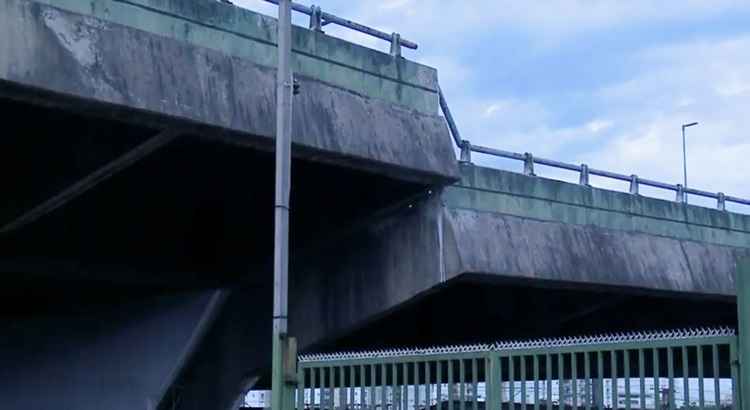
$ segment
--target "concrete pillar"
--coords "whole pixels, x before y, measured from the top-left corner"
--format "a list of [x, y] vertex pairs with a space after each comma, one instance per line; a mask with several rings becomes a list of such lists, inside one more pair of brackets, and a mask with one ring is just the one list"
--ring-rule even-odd
[[739, 372], [737, 372], [739, 379], [739, 402], [737, 407], [746, 410], [750, 407], [750, 258], [746, 258], [739, 261], [735, 280], [737, 297], [738, 320], [739, 342]]

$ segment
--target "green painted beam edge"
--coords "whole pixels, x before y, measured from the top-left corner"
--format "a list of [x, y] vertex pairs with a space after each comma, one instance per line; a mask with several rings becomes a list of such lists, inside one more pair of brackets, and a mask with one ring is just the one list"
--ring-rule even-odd
[[[276, 20], [258, 13], [208, 0], [189, 2], [174, 0], [28, 0], [88, 16], [207, 48], [213, 49], [269, 67], [276, 67]], [[436, 114], [438, 105], [437, 86], [437, 73], [435, 69], [410, 61], [392, 56], [332, 37], [295, 26], [293, 34], [294, 58], [294, 70], [300, 74], [368, 96], [396, 103], [429, 114]]]
[[442, 197], [446, 207], [450, 210], [506, 215], [540, 221], [583, 226], [596, 226], [600, 228], [653, 235], [675, 239], [742, 248], [750, 248], [750, 233], [730, 230], [724, 228], [698, 225], [683, 222], [655, 218], [647, 216], [603, 209], [598, 209], [562, 203], [555, 203], [545, 199], [530, 198], [512, 194], [496, 193], [477, 191], [462, 192], [453, 187], [444, 189]]
[[690, 224], [706, 226], [750, 233], [750, 216], [693, 205], [686, 205], [671, 201], [604, 189], [584, 186], [577, 184], [538, 177], [533, 177], [510, 171], [472, 165], [464, 165], [460, 167], [461, 179], [454, 187], [522, 196], [597, 209], [603, 209]]

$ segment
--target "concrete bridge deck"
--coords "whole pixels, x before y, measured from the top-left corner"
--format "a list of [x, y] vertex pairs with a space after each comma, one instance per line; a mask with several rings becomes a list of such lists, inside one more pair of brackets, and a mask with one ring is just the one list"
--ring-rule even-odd
[[[270, 352], [273, 179], [273, 140], [275, 121], [276, 20], [215, 1], [115, 0], [1, 0], [0, 5], [0, 109], [5, 123], [0, 143], [0, 160], [6, 170], [0, 177], [6, 200], [0, 202], [0, 270], [4, 277], [0, 311], [4, 324], [0, 338], [0, 394], [5, 409], [68, 407], [80, 409], [228, 408], [264, 372]], [[293, 255], [324, 239], [332, 241], [361, 221], [434, 185], [454, 181], [458, 174], [451, 139], [438, 111], [437, 70], [298, 27], [294, 29], [293, 68], [301, 89], [294, 102], [292, 222], [291, 245]]]
[[[275, 19], [212, 1], [189, 2], [156, 0], [60, 0], [40, 1], [6, 0], [0, 4], [0, 80], [6, 97], [113, 117], [160, 128], [169, 125], [186, 127], [210, 138], [225, 138], [234, 143], [269, 148], [274, 129], [276, 43]], [[455, 177], [454, 155], [444, 122], [438, 117], [437, 76], [434, 69], [401, 58], [397, 58], [296, 26], [293, 35], [293, 69], [302, 89], [295, 100], [293, 140], [297, 157], [304, 155], [382, 172], [388, 171], [399, 177], [432, 182]]]
[[311, 327], [306, 333], [335, 334], [344, 330], [344, 324], [353, 324], [382, 314], [413, 299], [467, 280], [491, 287], [497, 283], [563, 289], [596, 289], [622, 293], [654, 295], [701, 300], [709, 299], [732, 303], [734, 296], [734, 272], [737, 259], [750, 254], [750, 216], [600, 189], [467, 164], [461, 166], [461, 181], [423, 196], [354, 236], [336, 254], [348, 256], [327, 266], [328, 280], [315, 287], [312, 270], [299, 279], [293, 287], [304, 294], [325, 295], [318, 303], [299, 303], [292, 315], [298, 318], [326, 317], [330, 326], [321, 328], [309, 320], [301, 319]]

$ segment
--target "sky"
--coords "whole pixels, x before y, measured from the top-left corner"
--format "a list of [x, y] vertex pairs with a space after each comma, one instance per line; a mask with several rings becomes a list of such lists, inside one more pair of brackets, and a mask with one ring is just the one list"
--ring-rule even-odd
[[[474, 143], [549, 158], [671, 183], [682, 182], [682, 143], [680, 125], [697, 120], [700, 125], [687, 129], [688, 186], [750, 199], [750, 184], [746, 183], [750, 170], [750, 0], [541, 0], [537, 1], [473, 0], [316, 0], [324, 11], [388, 32], [396, 32], [420, 45], [418, 51], [404, 49], [404, 57], [437, 68], [440, 83], [463, 137]], [[342, 28], [326, 26], [328, 34], [387, 52], [389, 43]], [[521, 171], [523, 165], [474, 153], [474, 163]], [[260, 0], [235, 0], [236, 5], [274, 16], [277, 8]], [[537, 167], [537, 175], [576, 181], [578, 176], [562, 171]], [[593, 186], [627, 190], [627, 184], [591, 177]], [[674, 194], [642, 187], [641, 194], [673, 199]], [[295, 12], [295, 24], [307, 25], [307, 18]], [[714, 206], [713, 202], [690, 198], [691, 202]], [[730, 208], [750, 214], [750, 206]]]

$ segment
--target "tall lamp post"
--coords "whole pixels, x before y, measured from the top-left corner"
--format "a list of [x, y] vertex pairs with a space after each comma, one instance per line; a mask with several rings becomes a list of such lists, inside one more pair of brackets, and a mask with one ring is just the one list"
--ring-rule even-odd
[[[698, 125], [698, 122], [692, 122], [690, 123], [684, 124], [681, 126], [682, 134], [682, 139], [683, 145], [682, 143], [683, 153], [683, 176], [684, 174], [683, 188], [687, 190], [687, 186], [686, 153], [686, 146], [685, 129], [693, 126]], [[687, 194], [686, 192], [682, 200], [686, 203], [688, 202]]]
[[276, 95], [277, 112], [276, 125], [275, 153], [274, 264], [274, 282], [272, 360], [272, 410], [289, 409], [293, 407], [289, 384], [290, 380], [294, 378], [290, 373], [295, 372], [296, 347], [293, 339], [289, 338], [287, 326], [288, 319], [288, 272], [290, 180], [293, 79], [290, 65], [291, 55], [291, 0], [280, 0], [278, 4], [278, 63]]

